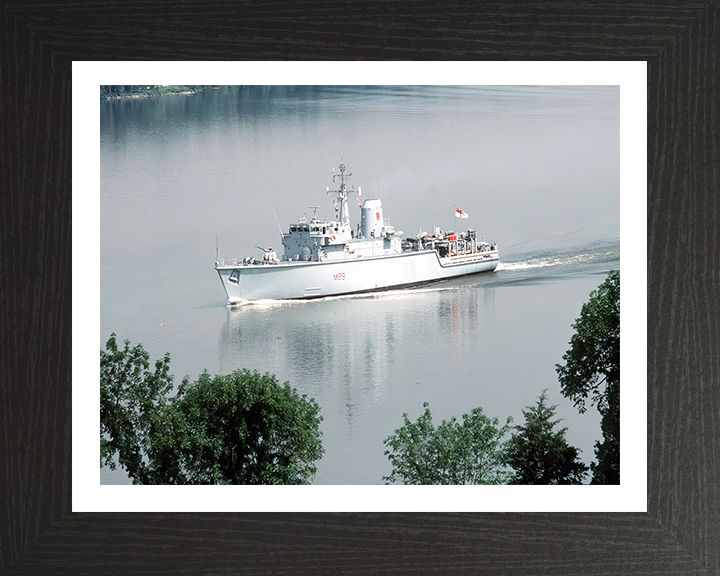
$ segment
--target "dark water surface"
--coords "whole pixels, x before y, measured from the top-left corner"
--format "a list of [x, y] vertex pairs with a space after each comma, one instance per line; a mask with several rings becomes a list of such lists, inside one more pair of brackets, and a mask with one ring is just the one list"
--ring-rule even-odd
[[[567, 437], [589, 464], [600, 432], [596, 413], [581, 415], [560, 395], [554, 366], [562, 360], [582, 305], [610, 270], [619, 268], [619, 91], [612, 87], [246, 87], [190, 96], [102, 103], [101, 113], [101, 348], [114, 331], [120, 339], [143, 344], [154, 360], [169, 351], [174, 378], [246, 368], [272, 373], [317, 400], [322, 409], [325, 456], [319, 463], [318, 484], [380, 484], [390, 470], [382, 441], [401, 424], [404, 411], [416, 420], [427, 400], [437, 422], [482, 406], [487, 415], [523, 421], [521, 408], [533, 404], [544, 387], [568, 430]], [[222, 257], [256, 255], [255, 245], [279, 247], [278, 219], [282, 230], [319, 204], [318, 215], [332, 216], [334, 209], [324, 190], [341, 159], [353, 168], [352, 184], [362, 187], [364, 197], [380, 197], [393, 226], [411, 236], [437, 225], [452, 230], [455, 204], [471, 216], [462, 222], [501, 247], [499, 270], [407, 291], [393, 291], [370, 296], [226, 307], [224, 290], [213, 268], [217, 237]], [[124, 473], [102, 469], [101, 483], [129, 483]], [[360, 212], [351, 205], [351, 218], [356, 224]]]

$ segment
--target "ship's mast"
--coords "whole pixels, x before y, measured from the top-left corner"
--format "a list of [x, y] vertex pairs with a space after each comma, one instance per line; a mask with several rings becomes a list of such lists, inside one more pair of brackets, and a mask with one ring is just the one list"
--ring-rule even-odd
[[344, 181], [352, 176], [349, 165], [348, 167], [341, 163], [339, 167], [339, 174], [335, 173], [335, 169], [333, 169], [333, 183], [336, 177], [340, 177], [340, 186], [339, 190], [327, 191], [328, 194], [336, 194], [338, 199], [340, 200], [339, 221], [342, 226], [350, 226], [350, 221], [347, 200], [348, 195], [354, 193], [361, 194], [360, 187], [356, 192], [353, 186], [352, 189], [348, 189]]

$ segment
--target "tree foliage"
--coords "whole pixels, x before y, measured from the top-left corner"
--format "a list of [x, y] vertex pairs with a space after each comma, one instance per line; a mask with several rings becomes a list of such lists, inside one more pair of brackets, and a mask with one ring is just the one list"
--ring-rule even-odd
[[547, 397], [547, 390], [543, 390], [536, 405], [523, 410], [525, 425], [516, 425], [508, 446], [508, 463], [515, 471], [514, 484], [552, 485], [582, 484], [586, 476], [587, 466], [579, 460], [579, 450], [568, 444], [565, 437], [567, 428], [554, 429], [561, 419], [554, 420], [556, 405], [550, 406], [546, 405]]
[[115, 469], [115, 456], [136, 484], [303, 484], [311, 482], [317, 470], [314, 463], [323, 453], [319, 424], [323, 420], [317, 403], [291, 388], [287, 382], [280, 384], [274, 376], [240, 369], [225, 376], [210, 376], [206, 371], [194, 382], [184, 379], [173, 398], [166, 398], [173, 381], [169, 373], [169, 354], [157, 362], [155, 372], [149, 372], [149, 356], [140, 343], [131, 349], [127, 340], [123, 350], [119, 350], [114, 333], [101, 353], [101, 464]]
[[443, 484], [505, 484], [512, 475], [507, 468], [505, 461], [505, 445], [503, 439], [510, 427], [510, 419], [500, 428], [498, 418], [490, 418], [484, 414], [482, 408], [475, 408], [468, 414], [462, 414], [462, 423], [454, 417], [441, 423], [437, 428], [432, 424], [432, 416], [428, 403], [424, 403], [424, 413], [414, 423], [409, 420], [407, 413], [403, 414], [404, 424], [383, 442], [388, 449], [384, 453], [393, 465], [392, 474], [383, 478], [387, 483], [399, 482], [412, 485]]
[[149, 355], [140, 344], [131, 348], [127, 339], [122, 350], [118, 348], [114, 332], [106, 344], [106, 352], [101, 351], [100, 364], [100, 378], [101, 464], [115, 470], [114, 455], [119, 454], [121, 464], [138, 484], [157, 483], [156, 471], [148, 462], [148, 451], [152, 449], [152, 444], [147, 441], [163, 427], [163, 415], [166, 408], [166, 395], [173, 389], [173, 379], [169, 372], [169, 354], [156, 362], [154, 372], [150, 371]]
[[563, 356], [564, 363], [555, 366], [560, 379], [562, 393], [573, 401], [582, 414], [586, 409], [585, 402], [589, 395], [591, 405], [596, 405], [602, 411], [608, 407], [608, 388], [619, 383], [620, 373], [620, 286], [619, 271], [612, 271], [599, 287], [591, 293], [589, 301], [582, 306], [580, 317], [573, 324], [575, 332], [570, 341], [571, 348]]
[[609, 389], [607, 395], [608, 408], [602, 412], [601, 427], [603, 435], [603, 442], [595, 441], [595, 453], [596, 461], [591, 464], [593, 476], [590, 484], [620, 484], [620, 417], [619, 382], [618, 386], [614, 386]]
[[601, 415], [601, 427], [604, 441], [595, 443], [596, 463], [592, 464], [593, 476], [592, 483], [619, 484], [620, 479], [620, 271], [612, 271], [601, 285], [590, 294], [589, 301], [582, 306], [580, 318], [572, 325], [575, 330], [570, 342], [570, 348], [563, 356], [564, 364], [556, 365], [563, 395], [572, 400], [581, 414], [587, 410], [586, 401], [592, 406], [596, 406]]

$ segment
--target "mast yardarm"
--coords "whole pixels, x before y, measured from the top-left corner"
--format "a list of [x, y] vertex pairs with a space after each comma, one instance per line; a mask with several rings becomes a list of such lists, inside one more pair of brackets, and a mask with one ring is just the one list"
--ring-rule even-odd
[[355, 194], [361, 195], [361, 189], [355, 190], [353, 186], [349, 191], [344, 181], [352, 176], [350, 167], [341, 163], [339, 167], [339, 175], [333, 167], [333, 182], [335, 182], [336, 177], [340, 177], [340, 186], [339, 190], [327, 190], [327, 194], [335, 194], [340, 201], [339, 218], [339, 222], [341, 226], [350, 226], [350, 220], [347, 202], [348, 195]]

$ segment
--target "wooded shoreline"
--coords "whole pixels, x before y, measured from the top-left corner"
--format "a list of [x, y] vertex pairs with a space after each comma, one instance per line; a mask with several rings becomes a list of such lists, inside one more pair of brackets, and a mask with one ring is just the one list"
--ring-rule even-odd
[[217, 90], [222, 87], [218, 85], [100, 85], [100, 99], [105, 100], [138, 99], [174, 95], [193, 95], [199, 92]]

